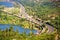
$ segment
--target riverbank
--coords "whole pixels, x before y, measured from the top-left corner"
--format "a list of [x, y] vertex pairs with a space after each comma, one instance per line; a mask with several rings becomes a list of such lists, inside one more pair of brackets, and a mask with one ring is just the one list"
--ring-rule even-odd
[[51, 34], [47, 34], [43, 33], [42, 35], [38, 34], [40, 35], [33, 34], [31, 31], [28, 35], [24, 32], [22, 34], [17, 31], [19, 30], [14, 31], [12, 27], [10, 27], [10, 28], [2, 31], [1, 29], [0, 32], [0, 40], [55, 40], [55, 35], [57, 34], [53, 33]]
[[35, 34], [37, 33], [37, 30], [33, 30], [35, 29], [31, 30], [27, 28], [22, 27], [18, 25], [8, 24], [0, 24], [0, 30], [4, 30], [3, 31], [7, 29], [13, 28], [14, 31], [18, 30], [19, 34], [20, 33], [26, 32], [24, 33], [29, 34], [30, 32], [30, 31]]
[[0, 11], [0, 24], [8, 24], [19, 25], [25, 28], [30, 28], [31, 30], [32, 24], [34, 28], [35, 26], [35, 25], [28, 21], [22, 18], [19, 18], [15, 16], [4, 13], [6, 12]]

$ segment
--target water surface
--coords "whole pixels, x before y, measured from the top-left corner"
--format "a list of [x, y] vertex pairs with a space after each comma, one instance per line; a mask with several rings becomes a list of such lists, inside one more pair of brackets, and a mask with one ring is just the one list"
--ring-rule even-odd
[[[14, 31], [18, 30], [19, 33], [23, 33], [25, 30], [26, 34], [29, 34], [31, 30], [35, 35], [37, 31], [38, 30], [34, 30], [26, 29], [20, 26], [13, 25], [13, 27]], [[0, 24], [0, 28], [1, 30], [5, 30], [7, 27], [8, 29], [12, 26], [9, 24]]]
[[13, 7], [13, 4], [10, 2], [0, 2], [0, 6], [11, 7]]

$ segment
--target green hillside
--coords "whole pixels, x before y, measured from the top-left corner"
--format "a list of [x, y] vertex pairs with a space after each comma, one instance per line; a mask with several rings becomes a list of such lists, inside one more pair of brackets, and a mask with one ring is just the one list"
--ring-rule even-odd
[[[27, 21], [26, 19], [23, 18], [19, 18], [17, 15], [20, 15], [18, 14], [21, 10], [19, 8], [17, 8], [17, 6], [14, 6], [14, 9], [13, 8], [10, 11], [9, 8], [6, 8], [6, 7], [0, 6], [0, 24], [13, 24], [13, 25], [19, 25], [19, 26], [22, 26], [23, 28], [27, 28], [32, 30], [32, 29], [38, 30], [39, 31], [39, 30], [42, 30], [42, 28], [46, 28], [45, 32], [42, 33], [42, 34], [33, 34], [31, 31], [28, 35], [24, 32], [22, 34], [18, 32], [18, 30], [15, 31], [13, 30], [13, 27], [11, 27], [10, 29], [7, 29], [2, 31], [2, 30], [0, 30], [0, 40], [60, 40], [60, 1], [59, 0], [56, 1], [56, 0], [55, 1], [51, 1], [51, 0], [12, 0], [15, 1], [16, 3], [18, 2], [21, 4], [25, 7], [25, 12], [30, 15], [29, 16], [32, 16], [32, 18], [34, 18], [35, 20], [38, 20], [38, 22], [42, 20], [42, 22], [49, 24], [50, 26], [52, 26], [55, 30], [54, 30], [55, 31], [49, 34], [49, 33], [48, 34], [46, 33], [48, 29], [46, 28], [46, 25], [44, 24], [40, 26], [40, 25], [38, 25], [32, 22]], [[4, 9], [7, 10], [8, 12], [5, 12], [1, 10], [4, 10]], [[18, 7], [21, 7], [17, 3]], [[1, 0], [4, 1], [4, 0]], [[10, 13], [7, 13], [10, 12]], [[11, 14], [10, 14], [11, 13]]]

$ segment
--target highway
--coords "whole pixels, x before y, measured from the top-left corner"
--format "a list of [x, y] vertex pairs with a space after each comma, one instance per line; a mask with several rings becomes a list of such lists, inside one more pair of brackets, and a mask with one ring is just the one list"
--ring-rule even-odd
[[[44, 23], [40, 21], [40, 22], [32, 17], [28, 14], [27, 13], [24, 6], [18, 2], [11, 1], [13, 2], [10, 3], [18, 3], [19, 6], [20, 4], [20, 13], [16, 16], [20, 18], [24, 18], [29, 21], [35, 23], [39, 25], [42, 25]], [[55, 31], [54, 30], [53, 26], [50, 25], [45, 23], [45, 26], [46, 24], [48, 31], [47, 29], [47, 33], [51, 33]], [[10, 2], [10, 1], [9, 0], [9, 2]], [[6, 12], [7, 12], [7, 11], [6, 10]], [[22, 17], [22, 16], [23, 16], [24, 17]], [[43, 32], [43, 31], [42, 30], [42, 32]]]

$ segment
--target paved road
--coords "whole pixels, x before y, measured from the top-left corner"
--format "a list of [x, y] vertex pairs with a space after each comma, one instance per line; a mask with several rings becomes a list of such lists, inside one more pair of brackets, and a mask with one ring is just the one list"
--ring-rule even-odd
[[[30, 21], [39, 25], [43, 24], [43, 23], [36, 20], [29, 15], [24, 11], [26, 11], [23, 5], [19, 3], [18, 3], [20, 6], [20, 12], [18, 16], [18, 17], [22, 17], [20, 16], [23, 15], [25, 19]], [[51, 26], [47, 24], [44, 25], [46, 25], [48, 29], [47, 33], [49, 33], [54, 32], [54, 28]], [[14, 3], [13, 1], [12, 3]]]
[[26, 11], [23, 5], [19, 3], [20, 7], [20, 15], [23, 15], [26, 19], [38, 24], [39, 25], [43, 24], [33, 18], [24, 11]]
[[[25, 12], [25, 9], [23, 5], [21, 3], [20, 6], [21, 10], [20, 8], [21, 11], [19, 12], [22, 13], [22, 16], [23, 14], [26, 19], [31, 21], [40, 25], [40, 24], [44, 24], [43, 23], [36, 20], [30, 16]], [[47, 33], [55, 32], [54, 31], [54, 29], [51, 25], [45, 24], [46, 25], [48, 29]]]
[[54, 32], [54, 28], [51, 26], [47, 24], [46, 25], [48, 29], [47, 33], [51, 33]]

